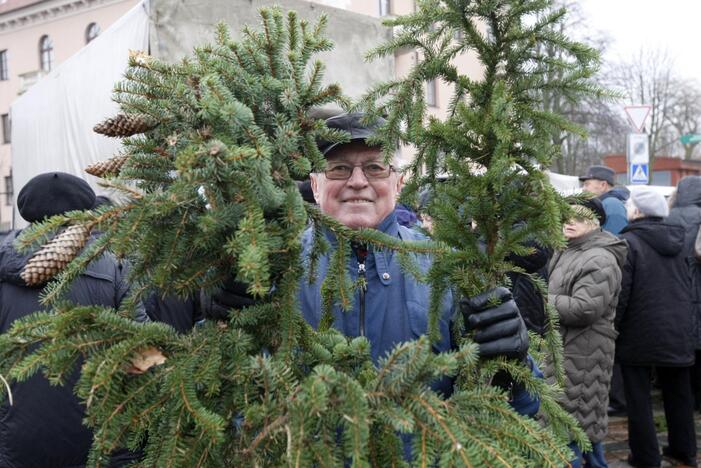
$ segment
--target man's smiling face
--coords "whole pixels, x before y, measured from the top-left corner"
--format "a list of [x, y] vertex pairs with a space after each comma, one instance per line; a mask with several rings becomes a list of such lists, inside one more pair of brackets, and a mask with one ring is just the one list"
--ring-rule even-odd
[[402, 185], [402, 176], [391, 170], [388, 177], [368, 179], [360, 165], [368, 167], [374, 163], [385, 166], [380, 147], [367, 147], [361, 140], [337, 147], [327, 158], [327, 169], [341, 164], [353, 166], [351, 176], [345, 180], [329, 179], [323, 172], [311, 174], [311, 186], [316, 200], [322, 211], [350, 228], [374, 228], [394, 210], [397, 197]]

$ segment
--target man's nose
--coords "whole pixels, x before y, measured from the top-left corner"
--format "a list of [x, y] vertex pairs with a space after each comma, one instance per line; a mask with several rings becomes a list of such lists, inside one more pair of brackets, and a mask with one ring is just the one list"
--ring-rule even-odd
[[367, 185], [368, 181], [365, 175], [361, 166], [354, 166], [350, 177], [348, 180], [347, 185], [354, 187], [361, 187]]

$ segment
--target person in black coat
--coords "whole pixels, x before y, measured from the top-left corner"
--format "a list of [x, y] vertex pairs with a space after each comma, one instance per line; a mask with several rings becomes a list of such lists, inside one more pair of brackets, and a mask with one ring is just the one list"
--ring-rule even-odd
[[640, 189], [633, 192], [627, 203], [629, 225], [622, 230], [621, 235], [629, 244], [628, 257], [624, 267], [622, 285], [615, 322], [619, 334], [616, 344], [616, 357], [621, 365], [628, 408], [628, 430], [631, 453], [629, 463], [634, 466], [659, 466], [661, 461], [653, 419], [651, 399], [651, 371], [655, 367], [661, 385], [668, 430], [668, 447], [663, 448], [663, 453], [688, 465], [696, 466], [696, 442], [693, 417], [693, 402], [689, 380], [691, 367], [694, 362], [694, 345], [691, 331], [692, 311], [689, 274], [683, 251], [685, 227], [664, 220], [669, 210], [663, 196], [649, 189]]
[[678, 184], [668, 219], [685, 227], [684, 254], [690, 269], [693, 311], [692, 322], [696, 358], [695, 364], [692, 370], [691, 384], [695, 400], [695, 409], [701, 410], [701, 266], [694, 253], [694, 246], [701, 224], [701, 176], [686, 176]]
[[[13, 405], [6, 399], [0, 407], [0, 467], [24, 468], [49, 467], [79, 467], [85, 464], [92, 439], [92, 432], [83, 425], [84, 407], [72, 391], [80, 375], [77, 367], [62, 386], [52, 386], [43, 375], [37, 374], [24, 382], [16, 382], [11, 385]], [[69, 174], [55, 172], [40, 175], [30, 180], [18, 194], [18, 207], [21, 217], [30, 222], [40, 221], [47, 217], [73, 210], [91, 209], [96, 195], [85, 181]], [[13, 243], [22, 231], [12, 231], [0, 246], [0, 333], [6, 332], [15, 321], [44, 308], [39, 302], [40, 287], [28, 287], [19, 276], [33, 253], [22, 254], [15, 250]], [[117, 308], [128, 291], [124, 269], [111, 254], [104, 254], [89, 265], [74, 281], [67, 298], [77, 304]], [[113, 454], [112, 466], [120, 466], [133, 458], [133, 454], [124, 450]], [[147, 320], [144, 310], [138, 310], [138, 320]]]
[[524, 271], [522, 272], [513, 271], [506, 273], [511, 283], [511, 289], [513, 298], [517, 305], [528, 330], [533, 331], [542, 336], [546, 332], [547, 318], [545, 307], [545, 299], [532, 280], [528, 275], [532, 275], [543, 280], [546, 286], [548, 281], [547, 264], [552, 255], [552, 251], [533, 241], [529, 241], [524, 244], [534, 249], [532, 254], [525, 256], [509, 255], [506, 259]]

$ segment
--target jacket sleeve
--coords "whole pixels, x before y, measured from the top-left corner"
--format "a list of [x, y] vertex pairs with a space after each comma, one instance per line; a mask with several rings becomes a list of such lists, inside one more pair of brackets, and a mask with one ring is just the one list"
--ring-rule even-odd
[[626, 261], [622, 271], [622, 275], [621, 290], [619, 296], [615, 318], [614, 322], [617, 330], [620, 324], [623, 320], [627, 307], [631, 292], [632, 285], [634, 281], [635, 257], [635, 252], [629, 246]]
[[[118, 308], [119, 306], [128, 294], [130, 286], [127, 280], [128, 264], [122, 261], [118, 261], [116, 268], [116, 276], [115, 280], [116, 288], [115, 303]], [[139, 301], [136, 306], [133, 319], [138, 322], [147, 322], [151, 321], [146, 312], [143, 302]]]
[[601, 253], [592, 255], [583, 264], [572, 289], [571, 295], [565, 295], [555, 294], [549, 295], [549, 301], [557, 309], [561, 325], [579, 327], [590, 325], [602, 316], [611, 302], [619, 293], [621, 282], [621, 274], [620, 269], [610, 254], [597, 249]]
[[614, 197], [608, 197], [603, 200], [602, 203], [606, 216], [606, 221], [602, 227], [605, 230], [613, 234], [618, 235], [628, 223], [626, 210], [624, 204], [618, 199]]
[[[539, 397], [529, 394], [523, 387], [519, 386], [512, 389], [512, 395], [509, 402], [513, 409], [518, 413], [522, 415], [533, 417], [539, 412], [540, 402]], [[528, 364], [530, 365], [533, 375], [539, 378], [543, 378], [543, 374], [529, 354], [528, 359]]]

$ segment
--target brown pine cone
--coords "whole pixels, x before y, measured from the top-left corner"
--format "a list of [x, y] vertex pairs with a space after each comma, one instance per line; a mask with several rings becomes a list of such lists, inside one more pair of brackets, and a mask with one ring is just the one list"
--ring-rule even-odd
[[84, 170], [89, 174], [99, 177], [103, 177], [106, 175], [118, 175], [122, 167], [129, 157], [125, 155], [123, 156], [116, 156], [105, 161], [101, 161], [90, 165]]
[[75, 225], [69, 227], [53, 239], [34, 254], [25, 266], [20, 276], [28, 286], [33, 286], [43, 284], [50, 280], [75, 258], [85, 245], [91, 232], [83, 225]]
[[127, 137], [136, 134], [144, 133], [157, 125], [148, 117], [141, 114], [125, 114], [121, 113], [114, 117], [109, 118], [94, 126], [93, 130], [97, 133], [113, 137]]

